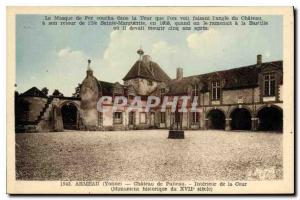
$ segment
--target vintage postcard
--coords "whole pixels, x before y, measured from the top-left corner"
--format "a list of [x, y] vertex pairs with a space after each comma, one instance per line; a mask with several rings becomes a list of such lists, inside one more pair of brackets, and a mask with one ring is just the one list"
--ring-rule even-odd
[[12, 194], [294, 194], [294, 7], [7, 7], [7, 193]]

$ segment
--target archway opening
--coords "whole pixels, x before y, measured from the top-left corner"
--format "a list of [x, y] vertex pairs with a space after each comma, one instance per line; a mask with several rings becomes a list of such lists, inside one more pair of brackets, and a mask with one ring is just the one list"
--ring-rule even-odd
[[221, 110], [215, 109], [216, 110], [212, 110], [207, 114], [208, 122], [208, 129], [215, 129], [224, 130], [225, 128], [225, 115]]
[[282, 110], [278, 109], [280, 108], [272, 107], [265, 107], [259, 111], [257, 115], [258, 119], [258, 130], [265, 131], [276, 131], [281, 132], [283, 128], [283, 117]]
[[77, 112], [78, 112], [77, 108], [74, 104], [70, 103], [68, 104], [66, 104], [61, 107], [61, 112], [62, 116], [63, 124], [64, 129], [69, 129], [74, 130], [78, 129], [77, 116]]
[[234, 130], [251, 130], [251, 115], [249, 111], [247, 109], [243, 108], [237, 108], [232, 112], [230, 116], [231, 120], [231, 129]]

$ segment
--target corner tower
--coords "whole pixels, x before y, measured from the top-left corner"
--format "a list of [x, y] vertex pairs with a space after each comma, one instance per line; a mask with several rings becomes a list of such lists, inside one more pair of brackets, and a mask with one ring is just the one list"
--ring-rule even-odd
[[134, 87], [136, 91], [136, 94], [141, 95], [148, 95], [154, 91], [158, 85], [158, 84], [162, 82], [166, 82], [170, 80], [170, 78], [162, 69], [157, 63], [152, 61], [151, 57], [148, 55], [144, 55], [144, 52], [141, 48], [137, 50], [137, 54], [139, 55], [139, 59], [137, 60], [123, 79], [124, 83], [125, 86], [129, 86], [129, 85]]
[[81, 107], [81, 112], [82, 124], [83, 128], [89, 130], [96, 130], [98, 125], [98, 121], [97, 102], [101, 94], [100, 93], [98, 80], [93, 76], [93, 71], [91, 68], [91, 60], [88, 60], [88, 64], [86, 74], [86, 76], [81, 85], [80, 92], [81, 104], [80, 109]]

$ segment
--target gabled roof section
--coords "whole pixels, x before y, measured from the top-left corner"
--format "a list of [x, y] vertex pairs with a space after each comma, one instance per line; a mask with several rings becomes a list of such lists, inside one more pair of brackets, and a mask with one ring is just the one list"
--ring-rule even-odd
[[152, 61], [149, 61], [149, 64], [147, 64], [143, 61], [141, 60], [137, 60], [123, 79], [124, 81], [136, 78], [143, 78], [152, 80], [160, 82], [165, 82], [171, 80], [169, 76], [164, 72], [158, 64]]
[[27, 97], [40, 97], [47, 98], [47, 97], [42, 91], [35, 87], [33, 87], [31, 88], [25, 92], [20, 95], [20, 96]]
[[277, 62], [270, 62], [263, 64], [261, 67], [261, 69], [262, 71], [267, 70], [282, 70], [282, 61], [281, 63]]

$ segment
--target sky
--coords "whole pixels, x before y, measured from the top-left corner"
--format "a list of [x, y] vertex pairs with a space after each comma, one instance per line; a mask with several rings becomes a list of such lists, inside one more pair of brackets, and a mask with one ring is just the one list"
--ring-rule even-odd
[[282, 60], [283, 54], [283, 29], [281, 16], [262, 16], [270, 24], [266, 26], [257, 26], [213, 27], [206, 31], [115, 31], [109, 26], [43, 26], [40, 22], [44, 19], [44, 15], [17, 15], [16, 20], [16, 77], [17, 91], [22, 93], [34, 86], [40, 89], [44, 87], [48, 88], [50, 94], [56, 88], [66, 96], [71, 96], [78, 84], [82, 82], [86, 75], [87, 63], [88, 58], [92, 60], [91, 67], [94, 71], [94, 75], [98, 80], [123, 83], [122, 79], [139, 57], [136, 52], [141, 46], [146, 54], [150, 55], [153, 61], [158, 63], [161, 67], [171, 78], [175, 78], [176, 67], [182, 67], [184, 76], [196, 75], [210, 72], [255, 64], [257, 54], [261, 54], [264, 62]]

